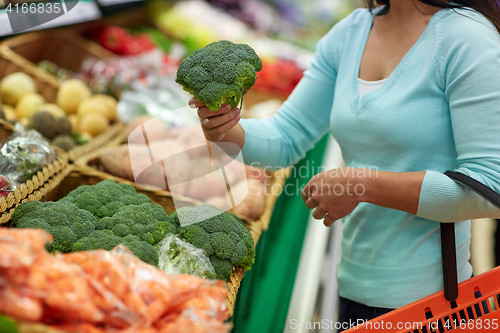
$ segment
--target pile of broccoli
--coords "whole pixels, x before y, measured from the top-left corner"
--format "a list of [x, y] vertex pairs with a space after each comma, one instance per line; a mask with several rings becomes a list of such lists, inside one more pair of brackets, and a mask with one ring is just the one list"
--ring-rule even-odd
[[233, 108], [237, 107], [245, 92], [255, 84], [257, 77], [256, 73], [262, 69], [262, 62], [254, 50], [248, 44], [235, 44], [226, 40], [222, 40], [210, 44], [201, 49], [197, 50], [180, 62], [177, 72], [176, 82], [183, 86], [183, 89], [195, 96], [197, 100], [203, 103], [212, 111], [216, 111], [220, 108], [222, 104], [227, 103]]
[[216, 208], [206, 205], [181, 208], [170, 215], [174, 223], [179, 225], [179, 215], [186, 226], [181, 226], [178, 230], [179, 236], [187, 242], [199, 248], [203, 249], [214, 267], [217, 278], [228, 282], [233, 270], [233, 266], [239, 266], [246, 270], [250, 269], [255, 260], [255, 251], [254, 242], [251, 235], [245, 226], [234, 216], [225, 212], [204, 220], [203, 216], [210, 216], [214, 214], [210, 212]]
[[136, 193], [132, 186], [125, 184], [118, 184], [110, 180], [105, 180], [94, 186], [82, 186], [73, 191], [66, 197], [56, 202], [47, 202], [29, 201], [18, 206], [13, 215], [13, 221], [15, 226], [23, 228], [41, 228], [54, 235], [54, 242], [46, 245], [49, 251], [58, 251], [63, 253], [99, 249], [110, 250], [119, 244], [125, 245], [140, 259], [152, 265], [158, 265], [158, 251], [153, 247], [169, 233], [176, 233], [178, 227], [167, 214], [162, 206], [154, 205], [146, 195]]
[[[136, 192], [132, 185], [120, 184], [110, 180], [105, 180], [93, 186], [82, 186], [74, 190], [57, 202], [28, 201], [18, 206], [13, 215], [14, 225], [21, 228], [42, 228], [54, 236], [53, 243], [45, 245], [50, 252], [58, 251], [63, 253], [101, 249], [110, 250], [122, 243], [142, 260], [155, 266], [159, 265], [159, 244], [169, 234], [177, 235], [183, 240], [204, 251], [214, 268], [217, 279], [228, 281], [234, 266], [239, 266], [246, 270], [250, 269], [255, 259], [254, 242], [249, 232], [238, 218], [226, 212], [216, 211], [216, 207], [205, 205], [181, 208], [169, 216], [162, 206], [153, 204], [148, 196]], [[174, 251], [175, 257], [180, 254]]]
[[59, 201], [74, 203], [78, 208], [86, 210], [93, 214], [97, 218], [110, 217], [114, 215], [121, 207], [129, 205], [139, 205], [145, 203], [153, 203], [147, 195], [137, 192], [133, 186], [123, 183], [117, 183], [111, 180], [104, 180], [95, 185], [83, 185], [72, 191]]

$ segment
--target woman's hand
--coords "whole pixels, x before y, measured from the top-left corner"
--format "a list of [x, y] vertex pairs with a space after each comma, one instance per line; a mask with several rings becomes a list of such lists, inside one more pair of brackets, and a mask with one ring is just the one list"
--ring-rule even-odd
[[193, 108], [198, 108], [198, 115], [199, 115], [202, 128], [207, 139], [213, 142], [221, 142], [225, 137], [227, 132], [234, 128], [238, 123], [241, 118], [240, 115], [241, 110], [237, 108], [231, 109], [230, 104], [223, 104], [217, 112], [212, 112], [205, 104], [200, 102], [193, 97], [189, 102], [189, 105]]
[[348, 168], [339, 168], [320, 173], [313, 177], [303, 189], [301, 193], [304, 201], [308, 209], [315, 209], [312, 216], [316, 219], [324, 219], [324, 224], [329, 227], [337, 220], [344, 217], [353, 211], [361, 201], [365, 191], [364, 185], [356, 177], [356, 169]]

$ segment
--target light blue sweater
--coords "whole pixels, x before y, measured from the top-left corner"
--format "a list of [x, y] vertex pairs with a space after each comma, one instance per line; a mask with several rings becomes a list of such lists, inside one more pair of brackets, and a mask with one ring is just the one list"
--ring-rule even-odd
[[456, 184], [442, 173], [448, 169], [461, 171], [500, 191], [500, 36], [491, 23], [480, 14], [466, 10], [441, 10], [433, 16], [424, 32], [381, 88], [358, 99], [358, 77], [360, 61], [371, 27], [374, 14], [365, 9], [358, 9], [336, 25], [318, 44], [314, 60], [297, 87], [271, 120], [241, 120], [247, 139], [242, 150], [245, 163], [259, 162], [263, 166], [283, 167], [295, 164], [329, 130], [339, 143], [347, 166], [399, 172], [426, 171], [416, 216], [403, 212], [363, 203], [343, 220], [342, 255], [337, 272], [340, 296], [371, 306], [397, 308], [443, 289], [439, 226], [438, 221], [463, 221], [455, 223], [459, 282], [469, 278], [473, 272], [469, 263], [470, 219], [481, 217], [500, 217], [500, 211], [471, 191]]

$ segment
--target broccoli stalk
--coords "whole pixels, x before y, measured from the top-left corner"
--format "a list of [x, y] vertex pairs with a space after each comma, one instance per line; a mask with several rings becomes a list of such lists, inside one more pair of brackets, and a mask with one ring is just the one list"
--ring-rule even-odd
[[186, 91], [194, 95], [198, 101], [202, 102], [212, 111], [216, 111], [225, 103], [230, 104], [232, 108], [236, 108], [240, 103], [240, 110], [243, 103], [243, 97], [248, 90], [255, 84], [257, 77], [256, 73], [262, 69], [262, 63], [260, 59], [253, 49], [248, 44], [235, 44], [226, 40], [222, 40], [208, 45], [201, 49], [197, 50], [183, 60], [179, 65], [177, 72], [176, 82], [180, 84]]

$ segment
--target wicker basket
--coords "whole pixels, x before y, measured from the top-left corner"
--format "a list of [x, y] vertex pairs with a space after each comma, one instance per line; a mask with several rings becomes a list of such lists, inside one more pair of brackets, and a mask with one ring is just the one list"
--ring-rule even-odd
[[72, 166], [68, 165], [68, 157], [65, 152], [58, 148], [54, 147], [56, 154], [56, 159], [48, 165], [43, 167], [40, 171], [29, 180], [23, 184], [5, 198], [0, 198], [0, 213], [2, 213], [0, 220], [0, 226], [8, 223], [11, 219], [12, 215], [17, 205], [26, 201], [40, 200], [58, 185], [68, 174], [71, 170]]
[[53, 62], [60, 67], [68, 69], [76, 72], [80, 70], [82, 64], [85, 59], [89, 58], [108, 59], [115, 55], [96, 44], [83, 38], [69, 30], [60, 30], [42, 31], [29, 33], [20, 35], [7, 39], [0, 44], [0, 77], [3, 77], [14, 72], [25, 72], [35, 79], [39, 93], [49, 102], [55, 102], [59, 83], [58, 78], [38, 67], [36, 64], [43, 60], [48, 60]]
[[79, 146], [77, 146], [68, 152], [69, 159], [72, 163], [82, 158], [87, 159], [95, 154], [95, 152], [103, 148], [106, 148], [118, 145], [122, 142], [126, 127], [124, 123], [118, 121], [113, 124], [107, 129], [103, 132], [91, 140], [86, 144]]
[[2, 119], [0, 119], [0, 144], [6, 139], [12, 135], [14, 131], [14, 126], [6, 121], [5, 121]]
[[[163, 206], [169, 214], [175, 211], [175, 206], [170, 192], [165, 190], [149, 189], [141, 187], [135, 183], [109, 174], [95, 169], [89, 166], [74, 164], [72, 171], [56, 188], [43, 198], [43, 201], [56, 201], [65, 196], [71, 191], [82, 185], [94, 185], [103, 180], [109, 179], [121, 183], [125, 183], [134, 187], [137, 192], [145, 194], [149, 196], [153, 203]], [[190, 198], [176, 197], [176, 204], [182, 207], [199, 205], [201, 203]]]

